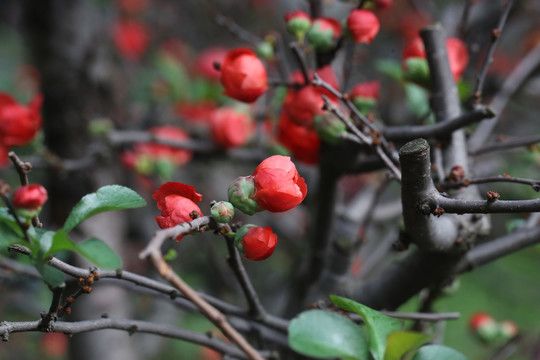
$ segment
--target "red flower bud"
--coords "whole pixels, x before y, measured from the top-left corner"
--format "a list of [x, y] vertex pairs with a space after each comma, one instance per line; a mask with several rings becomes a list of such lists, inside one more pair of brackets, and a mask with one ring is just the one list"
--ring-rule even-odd
[[478, 312], [476, 313], [475, 313], [471, 316], [469, 321], [469, 325], [473, 330], [477, 330], [481, 327], [485, 326], [487, 324], [491, 324], [495, 322], [492, 316], [487, 313], [483, 312]]
[[28, 106], [20, 105], [9, 95], [4, 93], [0, 93], [0, 166], [7, 165], [8, 161], [7, 154], [11, 146], [21, 146], [31, 142], [41, 127], [42, 123], [40, 112], [42, 101], [42, 95], [35, 96]]
[[120, 54], [129, 60], [137, 60], [146, 50], [149, 40], [149, 36], [146, 27], [141, 23], [131, 20], [123, 20], [115, 24], [113, 36], [116, 47]]
[[246, 112], [238, 111], [232, 108], [220, 108], [213, 112], [211, 119], [211, 132], [214, 142], [218, 145], [224, 148], [228, 148], [244, 146], [253, 134], [255, 129], [251, 117]]
[[358, 9], [352, 11], [349, 16], [347, 20], [347, 26], [353, 37], [355, 43], [371, 43], [375, 37], [378, 33], [380, 28], [380, 24], [378, 19], [374, 13], [368, 10]]
[[275, 155], [266, 159], [259, 164], [253, 173], [255, 188], [256, 190], [254, 196], [256, 201], [262, 209], [274, 212], [283, 212], [292, 209], [301, 203], [305, 198], [307, 191], [307, 187], [304, 179], [300, 177], [294, 164], [289, 157], [279, 155]]
[[244, 102], [251, 103], [258, 99], [267, 89], [267, 75], [266, 70], [263, 64], [252, 50], [244, 48], [239, 48], [229, 52], [221, 65], [221, 82], [225, 89], [224, 94], [232, 98]]
[[505, 339], [503, 340], [508, 340], [514, 337], [518, 334], [519, 330], [517, 326], [514, 322], [508, 320], [504, 320], [499, 323], [499, 325], [502, 337]]
[[263, 260], [269, 257], [274, 251], [277, 241], [277, 235], [273, 233], [270, 227], [265, 228], [249, 224], [239, 229], [235, 236], [235, 245], [244, 255], [248, 260]]
[[372, 111], [376, 106], [379, 98], [380, 82], [378, 81], [371, 81], [367, 82], [363, 82], [358, 84], [350, 91], [349, 96], [352, 101], [355, 105], [362, 113], [366, 113]]
[[340, 22], [338, 20], [331, 18], [318, 18], [313, 20], [311, 28], [307, 33], [307, 37], [309, 41], [316, 50], [324, 51], [330, 49], [333, 45], [335, 40], [341, 35], [342, 29]]
[[304, 35], [309, 29], [311, 25], [311, 21], [310, 16], [306, 13], [300, 10], [295, 11], [286, 13], [284, 17], [287, 24], [287, 29], [291, 34], [295, 35], [300, 38], [304, 36]]
[[31, 210], [36, 210], [40, 209], [47, 200], [48, 196], [46, 189], [42, 185], [38, 184], [31, 185], [22, 186], [17, 189], [13, 195], [13, 204], [16, 208], [20, 209]]
[[[197, 193], [194, 187], [177, 182], [167, 182], [160, 187], [153, 195], [153, 199], [157, 200], [157, 208], [162, 211], [161, 216], [156, 216], [155, 219], [161, 229], [170, 228], [185, 222], [189, 222], [193, 220], [191, 214], [194, 212], [203, 217], [199, 207], [195, 204], [201, 201], [202, 195]], [[184, 235], [179, 235], [176, 239], [179, 242]]]

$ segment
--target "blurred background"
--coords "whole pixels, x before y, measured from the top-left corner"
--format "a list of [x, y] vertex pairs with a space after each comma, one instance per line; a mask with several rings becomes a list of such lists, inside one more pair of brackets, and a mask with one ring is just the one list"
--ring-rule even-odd
[[[287, 32], [283, 14], [298, 9], [309, 11], [308, 1], [248, 0], [199, 1], [195, 0], [1, 0], [0, 5], [0, 90], [26, 106], [38, 93], [44, 95], [42, 130], [30, 144], [12, 148], [21, 158], [34, 164], [29, 181], [43, 184], [50, 194], [41, 216], [46, 229], [58, 229], [75, 203], [83, 196], [103, 185], [115, 183], [131, 187], [149, 202], [141, 209], [97, 215], [77, 229], [75, 238], [100, 237], [122, 256], [125, 270], [154, 277], [152, 269], [137, 256], [157, 228], [153, 217], [160, 214], [151, 195], [160, 184], [171, 180], [193, 185], [203, 196], [201, 210], [207, 215], [211, 200], [227, 200], [227, 186], [237, 177], [251, 174], [259, 161], [272, 154], [291, 154], [310, 189], [303, 205], [283, 214], [238, 215], [237, 220], [272, 227], [280, 239], [274, 256], [263, 262], [246, 262], [246, 267], [266, 309], [277, 316], [287, 311], [288, 289], [308, 246], [306, 238], [313, 223], [313, 209], [318, 182], [317, 159], [289, 146], [278, 135], [278, 120], [286, 88], [274, 87], [256, 104], [247, 106], [225, 97], [213, 62], [221, 62], [228, 50], [244, 46], [256, 50], [265, 62], [270, 78], [286, 78], [297, 68], [288, 45], [295, 38]], [[441, 1], [395, 0], [390, 8], [378, 12], [382, 28], [373, 44], [350, 47], [339, 53], [332, 65], [344, 92], [363, 81], [379, 81], [381, 85], [374, 111], [377, 121], [385, 125], [430, 123], [428, 91], [400, 78], [402, 49], [423, 26], [440, 21], [450, 36], [461, 36], [469, 48], [470, 62], [459, 85], [461, 99], [469, 99], [492, 30], [499, 20], [503, 0], [474, 0], [466, 29], [459, 28], [465, 1]], [[478, 311], [489, 312], [497, 321], [509, 319], [517, 324], [521, 337], [509, 359], [540, 359], [540, 247], [536, 245], [458, 277], [448, 292], [434, 303], [435, 312], [461, 312], [461, 319], [444, 323], [443, 342], [473, 359], [489, 359], [501, 345], [482, 342], [468, 327], [469, 316]], [[198, 346], [157, 336], [113, 331], [102, 331], [68, 337], [62, 334], [16, 333], [0, 345], [0, 359], [207, 359], [220, 358]], [[97, 318], [104, 315], [166, 323], [202, 332], [217, 331], [202, 316], [179, 309], [165, 299], [136, 291], [116, 282], [103, 280], [74, 306], [72, 320]], [[185, 237], [181, 242], [167, 245], [176, 249], [175, 270], [196, 289], [240, 306], [246, 306], [240, 290], [225, 261], [227, 252], [223, 239], [211, 233]], [[540, 2], [524, 0], [515, 3], [486, 78], [484, 100], [488, 104], [512, 71], [540, 41]], [[38, 278], [0, 265], [0, 321], [33, 321], [48, 308], [52, 293]], [[514, 94], [501, 115], [495, 135], [511, 138], [539, 133], [540, 72], [536, 69]], [[373, 221], [361, 235], [363, 244], [350, 271], [354, 273], [367, 263], [376, 246], [396, 234], [401, 220], [399, 187], [393, 183], [382, 190]], [[539, 178], [540, 149], [533, 147], [477, 155], [474, 171], [479, 177], [507, 173], [517, 177]], [[248, 118], [254, 129], [250, 140], [240, 146], [221, 146], [210, 123], [218, 108], [233, 108]], [[338, 182], [338, 199], [342, 205], [366, 188], [379, 189], [385, 178], [383, 171], [343, 176]], [[535, 220], [517, 215], [493, 215], [489, 240]], [[534, 199], [538, 193], [526, 186], [489, 184], [480, 191], [497, 190], [504, 199]], [[356, 2], [328, 0], [322, 2], [324, 14], [343, 21]], [[186, 140], [186, 149], [154, 148], [144, 134], [150, 133], [172, 141]], [[16, 189], [19, 179], [12, 166], [0, 167], [0, 178]], [[420, 300], [413, 298], [399, 310], [416, 312]], [[66, 255], [62, 259], [87, 267], [84, 260]], [[387, 254], [386, 262], [395, 259], [395, 254]]]

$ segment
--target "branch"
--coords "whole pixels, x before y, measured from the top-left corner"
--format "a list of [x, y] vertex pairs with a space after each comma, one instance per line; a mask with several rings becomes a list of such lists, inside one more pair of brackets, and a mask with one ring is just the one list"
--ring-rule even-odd
[[186, 298], [193, 302], [208, 319], [214, 324], [232, 341], [253, 360], [262, 360], [263, 358], [227, 320], [224, 314], [207, 302], [174, 272], [164, 259], [161, 253], [161, 244], [168, 238], [188, 233], [208, 224], [211, 218], [207, 216], [201, 217], [190, 222], [181, 224], [169, 229], [158, 231], [148, 245], [139, 256], [141, 258], [150, 258], [150, 260], [161, 276], [172, 284], [177, 289], [183, 293]]
[[226, 28], [230, 32], [242, 40], [252, 45], [252, 46], [256, 46], [263, 41], [257, 36], [244, 29], [231, 19], [217, 12], [215, 9], [211, 8], [215, 20], [217, 24]]
[[525, 137], [521, 138], [506, 140], [499, 141], [495, 143], [489, 144], [474, 151], [470, 151], [470, 155], [478, 155], [494, 151], [498, 151], [515, 148], [534, 145], [540, 143], [540, 135], [535, 135], [533, 136]]
[[469, 251], [463, 259], [459, 263], [456, 269], [456, 273], [460, 273], [472, 270], [507, 255], [529, 246], [540, 243], [540, 227], [536, 227], [534, 228], [517, 231], [494, 240], [481, 244]]
[[517, 213], [540, 212], [540, 198], [536, 199], [518, 200], [464, 200], [447, 198], [439, 194], [435, 194], [427, 198], [418, 205], [421, 212], [426, 215], [433, 214], [437, 212], [461, 214], [477, 214], [500, 213]]
[[507, 174], [502, 175], [480, 178], [469, 179], [465, 179], [461, 181], [455, 182], [448, 182], [442, 183], [438, 185], [442, 190], [470, 186], [468, 185], [478, 184], [500, 182], [516, 183], [528, 185], [532, 187], [536, 192], [540, 191], [540, 180], [527, 179], [521, 178], [512, 177]]
[[488, 107], [482, 107], [444, 122], [439, 122], [433, 125], [423, 126], [398, 126], [386, 127], [381, 131], [387, 140], [394, 141], [409, 141], [418, 138], [433, 138], [446, 137], [449, 133], [471, 124], [487, 119], [495, 117], [496, 114]]
[[[184, 340], [211, 348], [219, 352], [244, 359], [248, 358], [244, 353], [235, 347], [224, 342], [206, 335], [164, 324], [156, 324], [151, 322], [125, 319], [101, 318], [101, 319], [81, 321], [77, 322], [65, 322], [57, 321], [50, 324], [48, 332], [57, 332], [67, 334], [76, 334], [107, 329], [114, 329], [126, 331], [131, 335], [138, 332], [143, 333], [148, 333], [176, 339]], [[0, 322], [0, 335], [6, 342], [12, 333], [35, 331], [42, 331], [41, 324], [41, 320], [30, 322]]]
[[500, 18], [498, 23], [497, 28], [493, 29], [491, 33], [491, 43], [489, 47], [480, 72], [477, 78], [476, 85], [473, 94], [477, 104], [481, 103], [482, 98], [482, 93], [484, 81], [490, 64], [493, 62], [493, 55], [500, 36], [502, 32], [507, 19], [513, 4], [514, 0], [505, 0], [503, 4], [503, 11]]
[[251, 282], [242, 262], [238, 251], [234, 245], [234, 239], [229, 236], [223, 236], [225, 237], [229, 254], [229, 258], [227, 262], [233, 271], [241, 286], [249, 306], [249, 314], [255, 319], [259, 320], [264, 319], [267, 315]]
[[[540, 64], [540, 41], [514, 69], [511, 74], [507, 77], [500, 90], [493, 99], [490, 104], [490, 106], [497, 114], [501, 114], [510, 98], [517, 90], [520, 86]], [[473, 153], [479, 149], [486, 141], [498, 123], [499, 117], [498, 117], [492, 121], [481, 123], [471, 137], [470, 137], [468, 142]]]
[[303, 52], [298, 43], [294, 42], [290, 44], [290, 47], [297, 62], [300, 67], [300, 69], [304, 79], [304, 85], [308, 85], [310, 82], [310, 77], [309, 75], [307, 63]]

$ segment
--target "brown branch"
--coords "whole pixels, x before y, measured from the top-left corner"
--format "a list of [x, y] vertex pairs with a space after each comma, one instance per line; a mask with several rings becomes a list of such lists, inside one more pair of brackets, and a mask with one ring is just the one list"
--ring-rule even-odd
[[504, 140], [489, 144], [474, 151], [469, 152], [472, 155], [478, 155], [494, 151], [498, 151], [534, 145], [540, 143], [540, 135], [535, 135], [533, 136], [519, 138], [508, 140], [504, 139]]
[[466, 179], [456, 182], [445, 182], [438, 185], [442, 190], [464, 187], [471, 185], [488, 183], [501, 182], [516, 183], [528, 185], [532, 187], [536, 192], [540, 191], [540, 180], [527, 179], [521, 178], [512, 177], [508, 175], [500, 175], [496, 176], [486, 177], [482, 178]]
[[514, 200], [464, 200], [447, 198], [439, 194], [425, 199], [424, 201], [418, 204], [419, 211], [424, 215], [441, 213], [441, 209], [444, 213], [465, 214], [477, 214], [500, 213], [519, 213], [540, 212], [540, 199]]

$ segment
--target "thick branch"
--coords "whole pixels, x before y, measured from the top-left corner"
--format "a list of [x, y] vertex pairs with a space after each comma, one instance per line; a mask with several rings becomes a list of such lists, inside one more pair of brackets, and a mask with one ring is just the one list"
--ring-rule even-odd
[[492, 201], [486, 200], [464, 200], [449, 198], [437, 194], [426, 199], [418, 206], [423, 213], [434, 213], [438, 208], [443, 210], [444, 213], [468, 214], [507, 213], [517, 213], [540, 212], [540, 199], [514, 200], [496, 200]]

